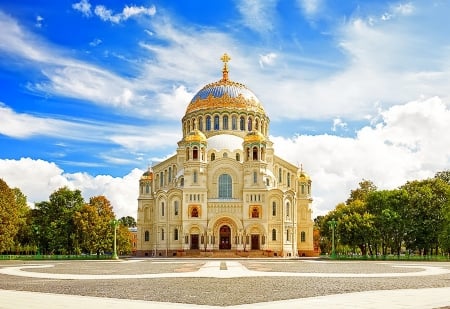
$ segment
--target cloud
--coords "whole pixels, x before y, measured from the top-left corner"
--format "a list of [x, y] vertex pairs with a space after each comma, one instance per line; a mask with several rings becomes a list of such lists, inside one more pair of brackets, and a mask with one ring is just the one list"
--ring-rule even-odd
[[273, 65], [277, 57], [277, 56], [275, 53], [271, 52], [269, 53], [264, 55], [260, 55], [259, 59], [259, 63], [261, 68], [264, 68], [265, 65]]
[[308, 18], [313, 16], [317, 14], [320, 10], [322, 2], [322, 0], [298, 0], [298, 2], [304, 13]]
[[[346, 200], [351, 190], [356, 188], [362, 179], [372, 180], [380, 189], [394, 189], [409, 180], [433, 177], [436, 172], [448, 169], [450, 165], [450, 136], [447, 131], [450, 120], [450, 109], [438, 96], [426, 99], [413, 101], [381, 110], [379, 122], [371, 126], [367, 126], [357, 131], [354, 138], [326, 135], [299, 135], [292, 138], [272, 136], [276, 154], [298, 165], [302, 164], [305, 171], [310, 175], [313, 182], [313, 204], [314, 216], [322, 215], [334, 208], [337, 204]], [[114, 177], [107, 175], [92, 176], [86, 173], [66, 173], [54, 163], [26, 158], [18, 160], [0, 160], [0, 175], [12, 187], [19, 187], [32, 202], [46, 200], [52, 192], [62, 186], [68, 186], [73, 189], [80, 189], [86, 199], [96, 195], [104, 195], [111, 201], [118, 216], [136, 215], [138, 187], [138, 180], [143, 171], [135, 168], [123, 177]], [[155, 144], [165, 139], [155, 133]], [[143, 149], [137, 146], [141, 141], [135, 140], [136, 149]], [[173, 141], [167, 144], [175, 145]]]
[[107, 175], [101, 175], [93, 176], [86, 173], [66, 173], [54, 163], [49, 162], [42, 160], [36, 160], [29, 158], [23, 158], [19, 160], [10, 160], [0, 159], [0, 174], [2, 178], [11, 187], [17, 187], [26, 195], [29, 203], [33, 203], [43, 201], [47, 201], [50, 195], [59, 188], [66, 186], [73, 190], [78, 189], [82, 192], [83, 197], [87, 202], [92, 196], [104, 195], [112, 204], [116, 217], [131, 216], [136, 218], [138, 189], [138, 181], [143, 172], [138, 169], [134, 169], [129, 173], [122, 177], [114, 177]]
[[80, 2], [72, 4], [72, 8], [76, 10], [81, 12], [83, 16], [89, 17], [92, 15], [91, 6], [91, 5], [88, 0], [81, 0]]
[[336, 118], [332, 120], [334, 121], [333, 122], [332, 131], [335, 132], [339, 129], [342, 129], [347, 130], [348, 126], [348, 124], [341, 119], [340, 118]]
[[102, 45], [102, 40], [97, 38], [95, 39], [88, 44], [93, 47], [100, 45], [101, 43]]
[[42, 16], [38, 15], [36, 18], [36, 21], [35, 25], [37, 28], [41, 28], [42, 27], [42, 23], [44, 19]]
[[155, 5], [147, 8], [142, 6], [136, 7], [138, 6], [125, 6], [121, 13], [114, 14], [112, 10], [108, 9], [102, 5], [96, 5], [94, 12], [102, 21], [107, 21], [118, 24], [131, 18], [141, 15], [153, 16], [156, 12]]
[[74, 140], [88, 142], [95, 142], [99, 144], [114, 144], [121, 147], [129, 152], [139, 150], [143, 151], [160, 149], [177, 143], [181, 137], [180, 129], [176, 126], [151, 126], [147, 127], [107, 122], [101, 122], [85, 121], [81, 119], [74, 118], [65, 120], [47, 117], [42, 117], [24, 113], [17, 113], [9, 107], [0, 102], [0, 134], [11, 137], [23, 139], [39, 136], [55, 137], [61, 140]]
[[237, 7], [242, 17], [242, 21], [245, 26], [254, 31], [259, 33], [266, 34], [275, 28], [273, 23], [277, 2], [276, 0], [268, 0], [264, 1], [252, 0], [241, 0], [237, 2]]
[[393, 189], [411, 180], [433, 177], [436, 172], [446, 170], [450, 165], [450, 137], [447, 133], [450, 120], [450, 109], [438, 96], [428, 99], [413, 101], [400, 105], [394, 106], [382, 111], [380, 120], [375, 126], [367, 126], [357, 131], [354, 138], [325, 135], [299, 135], [293, 138], [275, 137], [271, 138], [274, 143], [275, 153], [292, 162], [302, 164], [306, 172], [310, 175], [313, 182], [314, 216], [324, 214], [335, 207], [339, 203], [346, 200], [351, 190], [356, 188], [361, 180], [366, 179], [373, 181], [380, 189]]

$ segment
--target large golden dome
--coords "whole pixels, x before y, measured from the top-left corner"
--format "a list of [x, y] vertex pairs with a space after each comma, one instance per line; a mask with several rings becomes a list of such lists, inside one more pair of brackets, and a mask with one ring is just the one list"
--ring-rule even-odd
[[259, 100], [254, 93], [243, 84], [232, 81], [228, 79], [228, 68], [227, 63], [230, 59], [228, 55], [226, 54], [221, 58], [224, 63], [223, 74], [223, 78], [217, 82], [211, 83], [203, 87], [193, 98], [187, 108], [186, 114], [191, 112], [209, 109], [218, 109], [218, 108], [238, 110], [244, 110], [252, 112], [256, 112], [265, 114], [264, 110]]

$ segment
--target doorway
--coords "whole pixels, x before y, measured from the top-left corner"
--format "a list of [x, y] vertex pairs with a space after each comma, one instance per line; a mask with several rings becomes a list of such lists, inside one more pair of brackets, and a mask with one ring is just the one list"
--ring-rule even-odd
[[199, 235], [197, 234], [193, 234], [189, 235], [191, 236], [191, 244], [190, 249], [193, 250], [199, 250]]
[[230, 250], [231, 248], [231, 230], [229, 226], [227, 225], [223, 225], [220, 229], [220, 238], [219, 249], [224, 250]]
[[260, 248], [259, 235], [257, 234], [252, 234], [251, 237], [251, 250], [260, 250]]

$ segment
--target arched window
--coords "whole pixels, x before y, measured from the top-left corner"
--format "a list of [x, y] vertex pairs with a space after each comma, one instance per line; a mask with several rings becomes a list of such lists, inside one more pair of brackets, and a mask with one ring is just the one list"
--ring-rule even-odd
[[162, 187], [164, 184], [164, 177], [163, 172], [160, 172], [160, 186]]
[[168, 182], [171, 183], [172, 179], [172, 169], [170, 166], [168, 169]]
[[253, 123], [252, 117], [249, 117], [248, 120], [248, 131], [252, 131], [252, 121]]
[[224, 115], [226, 116], [223, 116], [223, 128], [224, 130], [228, 130], [228, 116]]
[[214, 117], [214, 130], [219, 130], [219, 116], [217, 115], [215, 116]]
[[276, 229], [272, 229], [272, 241], [276, 241]]
[[150, 187], [148, 183], [146, 183], [146, 191], [145, 189], [146, 194], [149, 194], [150, 192]]
[[199, 117], [198, 120], [198, 126], [200, 131], [203, 131], [203, 121], [202, 117]]
[[164, 240], [165, 238], [165, 233], [164, 229], [161, 229], [161, 240]]
[[179, 234], [178, 236], [179, 232], [178, 234], [178, 229], [175, 228], [174, 231], [174, 240], [178, 240], [179, 238]]
[[164, 202], [162, 202], [161, 205], [161, 216], [164, 216], [165, 215], [165, 211]]
[[272, 216], [276, 216], [277, 208], [276, 203], [274, 200], [272, 203]]
[[195, 147], [193, 149], [193, 160], [198, 160], [198, 149], [199, 148]]
[[282, 181], [282, 170], [280, 167], [279, 169], [278, 181], [281, 185]]
[[286, 204], [286, 216], [289, 217], [290, 215], [290, 205], [288, 201]]
[[306, 234], [303, 230], [301, 233], [301, 242], [305, 242], [306, 240]]
[[258, 160], [258, 149], [257, 147], [253, 147], [253, 151], [252, 149], [253, 154], [252, 159], [254, 160]]
[[236, 153], [236, 161], [240, 161], [240, 154], [238, 153]]
[[287, 186], [290, 187], [290, 173], [287, 173]]
[[190, 125], [190, 121], [187, 121], [187, 132], [188, 134], [191, 130]]
[[180, 180], [180, 186], [183, 187], [184, 187], [184, 178], [183, 176]]
[[191, 217], [198, 217], [198, 211], [197, 207], [193, 207], [195, 208], [192, 208], [191, 213]]
[[208, 116], [206, 118], [206, 131], [210, 131], [211, 129], [211, 118], [212, 117]]
[[237, 130], [237, 118], [236, 116], [232, 116], [232, 130]]
[[245, 120], [243, 116], [241, 116], [240, 119], [240, 130], [243, 131], [245, 130]]
[[232, 179], [230, 175], [226, 174], [223, 174], [219, 176], [218, 184], [219, 182], [219, 198], [222, 198], [227, 199], [232, 198]]
[[289, 230], [286, 230], [286, 240], [289, 241], [290, 241], [290, 234]]
[[147, 243], [148, 242], [150, 238], [150, 234], [149, 231], [145, 231], [144, 235], [144, 239]]
[[252, 218], [259, 218], [259, 211], [258, 207], [253, 207], [252, 210]]
[[214, 161], [215, 159], [215, 153], [212, 153], [211, 156], [211, 161]]
[[174, 215], [177, 216], [178, 216], [179, 212], [179, 203], [178, 201], [174, 201]]

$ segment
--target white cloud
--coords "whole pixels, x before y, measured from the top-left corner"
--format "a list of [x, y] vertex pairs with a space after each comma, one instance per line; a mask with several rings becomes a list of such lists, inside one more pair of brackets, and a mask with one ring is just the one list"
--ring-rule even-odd
[[308, 136], [302, 135], [289, 139], [282, 137], [273, 137], [275, 153], [292, 162], [302, 163], [305, 170], [311, 177], [313, 182], [314, 210], [314, 216], [324, 214], [348, 198], [350, 190], [357, 188], [359, 182], [363, 179], [371, 180], [381, 189], [392, 189], [404, 184], [407, 180], [421, 179], [433, 177], [436, 172], [449, 169], [450, 163], [450, 136], [447, 132], [450, 121], [450, 109], [440, 98], [435, 97], [426, 100], [414, 101], [382, 111], [382, 118], [378, 124], [372, 127], [365, 127], [358, 131], [356, 138], [349, 138], [327, 135]]
[[336, 118], [332, 120], [334, 121], [333, 122], [332, 131], [337, 131], [338, 129], [342, 129], [346, 130], [348, 128], [348, 124], [345, 122], [340, 118]]
[[98, 17], [104, 21], [109, 21], [113, 23], [119, 23], [127, 20], [134, 17], [141, 15], [153, 16], [156, 12], [155, 5], [147, 8], [142, 6], [136, 7], [138, 6], [125, 6], [121, 13], [114, 14], [112, 10], [108, 9], [102, 5], [96, 5], [94, 12]]
[[271, 52], [264, 55], [260, 55], [259, 58], [259, 63], [261, 68], [262, 68], [266, 65], [274, 65], [275, 61], [278, 55], [272, 52]]
[[89, 0], [81, 0], [80, 2], [72, 4], [72, 8], [76, 10], [81, 12], [84, 16], [88, 17], [92, 15], [91, 6], [91, 5], [89, 2]]
[[101, 43], [102, 45], [102, 40], [97, 38], [95, 39], [88, 44], [93, 47], [100, 45]]
[[0, 102], [0, 134], [11, 137], [24, 139], [34, 136], [43, 136], [56, 137], [63, 140], [76, 140], [89, 142], [106, 143], [113, 143], [120, 146], [128, 152], [139, 150], [143, 151], [160, 149], [168, 146], [172, 146], [178, 142], [181, 137], [181, 131], [178, 126], [152, 126], [148, 127], [129, 125], [107, 122], [89, 122], [74, 118], [74, 119], [63, 120], [46, 117], [41, 117], [23, 113], [17, 113], [9, 107]]
[[37, 28], [41, 28], [42, 27], [42, 23], [44, 19], [42, 16], [38, 15], [36, 18], [36, 21], [35, 25]]
[[320, 10], [322, 2], [322, 0], [298, 0], [300, 6], [307, 17], [310, 17], [316, 15]]
[[92, 196], [104, 195], [112, 204], [116, 217], [131, 216], [136, 218], [138, 189], [138, 181], [143, 172], [138, 169], [134, 169], [128, 174], [122, 177], [114, 177], [107, 175], [103, 175], [93, 176], [86, 173], [66, 173], [60, 168], [56, 164], [42, 160], [36, 160], [29, 158], [23, 158], [19, 160], [8, 160], [0, 159], [0, 174], [3, 180], [7, 183], [9, 187], [18, 187], [27, 197], [28, 202], [33, 203], [43, 201], [47, 201], [50, 195], [59, 188], [66, 186], [73, 190], [78, 189], [82, 192], [83, 197], [87, 202]]
[[259, 0], [241, 0], [237, 2], [237, 7], [242, 17], [244, 25], [256, 32], [264, 34], [269, 33], [274, 27], [273, 23], [274, 19], [277, 1], [275, 0], [257, 1]]
[[406, 2], [408, 3], [399, 3], [395, 5], [393, 5], [392, 10], [395, 13], [401, 15], [409, 15], [413, 14], [415, 10], [415, 6], [410, 2]]
[[[305, 171], [310, 175], [313, 182], [313, 201], [314, 216], [321, 215], [334, 208], [337, 204], [346, 200], [351, 190], [356, 188], [362, 179], [372, 180], [380, 189], [394, 189], [409, 180], [433, 177], [436, 172], [448, 169], [450, 165], [450, 136], [447, 131], [450, 120], [450, 108], [440, 98], [434, 97], [395, 106], [381, 111], [381, 119], [376, 125], [365, 127], [358, 131], [355, 138], [342, 137], [327, 135], [300, 135], [293, 138], [271, 137], [274, 144], [276, 154], [298, 165], [302, 164]], [[136, 200], [138, 192], [138, 180], [143, 171], [135, 169], [123, 177], [114, 177], [107, 175], [94, 176], [84, 173], [66, 173], [55, 164], [41, 160], [25, 158], [19, 160], [0, 160], [0, 175], [12, 187], [19, 187], [28, 197], [30, 202], [46, 200], [52, 192], [62, 186], [80, 189], [86, 199], [96, 195], [104, 195], [111, 201], [118, 216], [136, 215]], [[154, 134], [156, 140], [164, 140], [160, 135]], [[136, 145], [141, 141], [137, 140]]]

